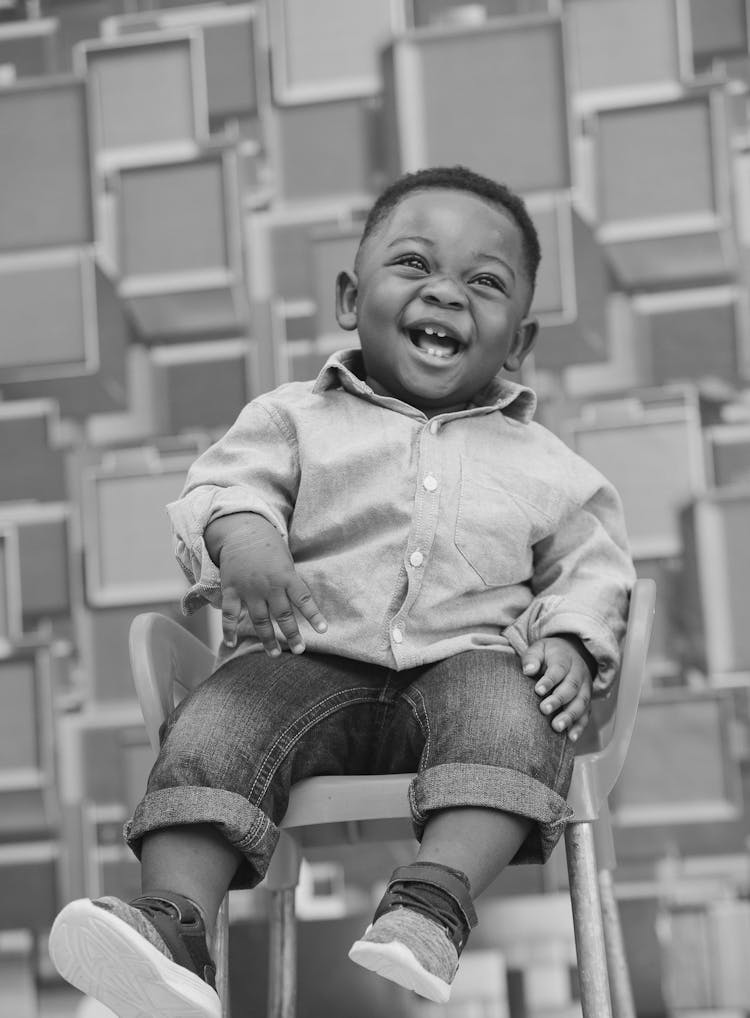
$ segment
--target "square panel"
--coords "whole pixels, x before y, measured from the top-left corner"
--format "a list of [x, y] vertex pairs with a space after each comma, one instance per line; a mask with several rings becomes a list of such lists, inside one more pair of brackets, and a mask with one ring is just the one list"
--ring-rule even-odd
[[221, 149], [185, 159], [126, 167], [119, 172], [115, 185], [120, 283], [119, 291], [133, 313], [137, 330], [143, 339], [232, 332], [248, 324], [248, 305], [241, 226], [242, 216], [237, 156], [232, 149]]
[[[641, 700], [630, 749], [621, 775], [613, 792], [611, 806], [617, 825], [649, 825], [686, 824], [736, 819], [742, 814], [742, 799], [739, 763], [731, 754], [730, 730], [733, 708], [730, 694], [714, 692], [679, 691], [654, 694]], [[665, 766], [665, 761], [671, 761], [673, 766]]]
[[57, 18], [43, 18], [39, 17], [0, 24], [0, 65], [12, 66], [15, 79], [34, 78], [52, 74], [57, 71], [60, 22]]
[[232, 264], [228, 232], [229, 210], [224, 160], [219, 156], [206, 156], [198, 159], [126, 168], [119, 173], [116, 194], [118, 207], [119, 267], [122, 278], [228, 270]]
[[683, 538], [685, 547], [686, 571], [681, 600], [681, 607], [690, 663], [706, 672], [711, 680], [739, 674], [745, 681], [750, 674], [750, 629], [747, 624], [748, 578], [750, 574], [750, 543], [747, 538], [750, 515], [750, 485], [738, 485], [710, 490], [691, 502], [682, 515]]
[[308, 202], [324, 200], [360, 200], [372, 192], [378, 159], [373, 132], [375, 128], [373, 112], [363, 99], [348, 98], [275, 108], [269, 122], [271, 164], [276, 177], [279, 197], [286, 202]]
[[59, 426], [58, 404], [51, 400], [38, 399], [34, 400], [0, 401], [0, 476], [2, 480], [2, 502], [39, 500], [45, 502], [67, 499], [67, 485], [65, 465], [65, 451], [56, 445], [56, 433]]
[[719, 87], [708, 91], [690, 93], [673, 101], [598, 111], [594, 121], [598, 238], [605, 247], [618, 279], [625, 288], [662, 286], [727, 277], [738, 267], [731, 198], [728, 95]]
[[601, 222], [607, 224], [689, 215], [713, 214], [718, 211], [718, 197], [712, 148], [714, 141], [710, 96], [696, 96], [678, 101], [600, 111], [596, 118], [595, 138], [599, 195], [598, 211]]
[[[410, 31], [394, 41], [386, 59], [385, 120], [388, 147], [393, 153], [390, 175], [431, 165], [463, 164], [524, 193], [568, 188], [571, 183], [571, 159], [565, 59], [560, 19], [539, 17], [530, 19], [516, 18], [491, 20], [476, 28], [433, 28]], [[500, 98], [513, 96], [512, 102]]]
[[199, 33], [186, 30], [182, 32], [157, 33], [119, 40], [93, 40], [77, 44], [74, 53], [75, 67], [85, 77], [91, 118], [92, 142], [98, 165], [103, 169], [110, 169], [134, 159], [142, 160], [146, 151], [189, 152], [208, 136], [208, 118], [205, 63], [202, 39]]
[[187, 588], [187, 583], [173, 555], [171, 532], [165, 506], [180, 495], [192, 458], [176, 457], [160, 458], [156, 455], [151, 470], [108, 470], [104, 467], [87, 469], [83, 477], [86, 598], [90, 606], [105, 606], [152, 603], [172, 599], [179, 600]]
[[0, 916], [0, 930], [33, 930], [40, 936], [48, 931], [62, 903], [59, 897], [58, 882], [60, 847], [56, 841], [26, 841], [0, 845], [0, 897], [4, 903]]
[[46, 801], [52, 794], [54, 784], [55, 748], [52, 714], [51, 668], [48, 654], [45, 650], [16, 649], [0, 660], [0, 701], [4, 704], [0, 715], [0, 792], [36, 792]]
[[736, 287], [697, 288], [639, 295], [632, 301], [637, 321], [637, 345], [643, 376], [647, 384], [659, 385], [683, 381], [693, 382], [718, 380], [734, 385], [747, 370], [747, 354], [744, 348], [747, 329], [746, 295]]
[[679, 93], [681, 82], [681, 61], [679, 24], [674, 0], [575, 0], [568, 0], [565, 6], [565, 21], [571, 73], [572, 102], [579, 112], [620, 103], [639, 94], [649, 93], [653, 96]]
[[705, 429], [710, 481], [713, 486], [722, 487], [737, 485], [750, 485], [750, 421], [745, 423], [718, 425]]
[[576, 451], [601, 471], [616, 487], [623, 501], [627, 529], [633, 554], [642, 558], [679, 554], [681, 547], [680, 521], [679, 514], [682, 507], [706, 487], [706, 471], [699, 408], [678, 391], [672, 400], [668, 389], [646, 391], [646, 399], [636, 394], [619, 402], [601, 403], [601, 412], [591, 412], [588, 419], [575, 421], [571, 428], [571, 443]]
[[118, 294], [112, 277], [101, 267], [92, 247], [46, 251], [0, 261], [0, 301], [5, 311], [4, 349], [0, 353], [0, 388], [7, 397], [48, 396], [56, 400], [64, 417], [84, 418], [93, 413], [123, 409], [127, 404], [127, 351], [133, 333], [124, 304]]
[[689, 75], [698, 75], [710, 70], [716, 61], [723, 61], [748, 56], [748, 9], [747, 0], [678, 0], [681, 16], [687, 29], [686, 54], [686, 66]]
[[578, 211], [569, 194], [530, 196], [527, 206], [538, 232], [542, 253], [531, 311], [539, 320], [541, 332], [534, 348], [534, 364], [538, 369], [561, 370], [575, 364], [588, 363], [604, 360], [608, 353], [607, 330], [607, 299], [609, 291], [609, 275], [602, 248], [598, 243], [591, 225]]
[[131, 35], [160, 31], [172, 32], [187, 29], [197, 30], [202, 35], [206, 77], [206, 93], [209, 118], [219, 120], [232, 116], [253, 114], [257, 112], [258, 102], [256, 19], [258, 10], [252, 4], [235, 4], [229, 5], [212, 3], [170, 9], [157, 9], [112, 16], [101, 21], [101, 37], [110, 40]]
[[312, 268], [316, 320], [315, 333], [317, 339], [330, 339], [342, 347], [351, 345], [356, 336], [341, 329], [336, 319], [335, 309], [336, 278], [342, 270], [352, 271], [362, 231], [360, 223], [341, 224], [333, 230], [324, 228], [312, 230], [308, 242], [308, 255]]
[[156, 421], [160, 432], [168, 434], [199, 430], [224, 431], [232, 424], [243, 407], [251, 399], [251, 348], [247, 339], [235, 339], [201, 343], [197, 342], [157, 347], [151, 353]]
[[3, 140], [0, 156], [0, 182], [4, 199], [0, 205], [0, 251], [5, 252], [44, 247], [86, 244], [94, 240], [94, 219], [89, 144], [89, 128], [84, 81], [66, 76], [19, 83], [0, 89], [0, 136]]
[[402, 5], [391, 0], [320, 0], [314, 5], [302, 0], [278, 0], [268, 6], [274, 99], [281, 104], [317, 101], [345, 96], [373, 95], [380, 91], [379, 52], [393, 36], [405, 28]]
[[72, 605], [70, 544], [70, 508], [68, 503], [26, 504], [21, 507], [5, 506], [0, 502], [0, 544], [3, 548], [2, 559], [6, 581], [9, 585], [13, 622], [21, 624], [15, 631], [17, 635], [31, 631], [39, 622], [69, 615]]

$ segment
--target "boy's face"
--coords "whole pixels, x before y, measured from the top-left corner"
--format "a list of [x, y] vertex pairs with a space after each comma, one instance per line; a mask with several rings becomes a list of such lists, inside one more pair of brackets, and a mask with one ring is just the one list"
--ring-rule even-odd
[[361, 250], [357, 276], [343, 271], [337, 281], [337, 320], [343, 329], [358, 330], [368, 379], [376, 390], [395, 396], [429, 414], [462, 406], [483, 389], [502, 367], [517, 371], [533, 344], [538, 324], [526, 317], [532, 290], [524, 268], [522, 233], [511, 215], [469, 192], [445, 189], [428, 189], [407, 194], [370, 236]]

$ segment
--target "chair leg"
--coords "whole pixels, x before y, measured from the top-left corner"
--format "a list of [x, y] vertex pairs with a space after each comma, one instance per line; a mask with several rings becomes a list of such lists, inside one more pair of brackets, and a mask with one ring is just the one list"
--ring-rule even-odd
[[268, 1018], [295, 1018], [296, 1008], [296, 954], [295, 887], [275, 889], [270, 894], [270, 941]]
[[614, 886], [611, 870], [601, 869], [599, 873], [599, 884], [606, 949], [614, 1018], [637, 1018], [626, 955], [618, 905], [614, 893]]
[[593, 833], [591, 825], [586, 823], [568, 823], [565, 833], [565, 842], [576, 947], [583, 1018], [612, 1018], [606, 952]]
[[220, 907], [217, 918], [214, 952], [216, 967], [216, 984], [222, 1007], [222, 1018], [230, 1018], [229, 964], [229, 933], [228, 910], [228, 898], [225, 897]]

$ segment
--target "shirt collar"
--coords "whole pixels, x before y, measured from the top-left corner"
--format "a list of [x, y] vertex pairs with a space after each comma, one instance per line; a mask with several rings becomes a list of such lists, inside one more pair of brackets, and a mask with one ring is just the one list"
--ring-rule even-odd
[[[496, 375], [463, 413], [483, 409], [487, 411], [497, 410], [522, 423], [527, 423], [533, 419], [537, 403], [536, 395], [531, 388]], [[333, 388], [341, 388], [359, 397], [374, 401], [386, 400], [376, 395], [363, 379], [365, 373], [361, 351], [358, 347], [334, 352], [322, 368], [314, 384], [313, 392], [320, 393]], [[394, 400], [389, 400], [389, 405], [393, 405]]]

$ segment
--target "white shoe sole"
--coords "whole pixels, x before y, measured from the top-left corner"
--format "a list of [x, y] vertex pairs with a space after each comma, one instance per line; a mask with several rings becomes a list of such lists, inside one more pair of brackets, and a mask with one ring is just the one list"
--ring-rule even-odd
[[418, 994], [436, 1003], [446, 1003], [450, 998], [451, 986], [443, 980], [424, 969], [412, 951], [402, 943], [395, 941], [380, 943], [364, 940], [358, 940], [352, 945], [348, 956], [353, 962]]
[[120, 1018], [221, 1018], [221, 1005], [217, 993], [198, 976], [167, 958], [127, 923], [86, 899], [71, 902], [61, 911], [53, 924], [49, 941], [49, 954], [62, 977], [83, 993], [94, 998], [111, 1009]]

